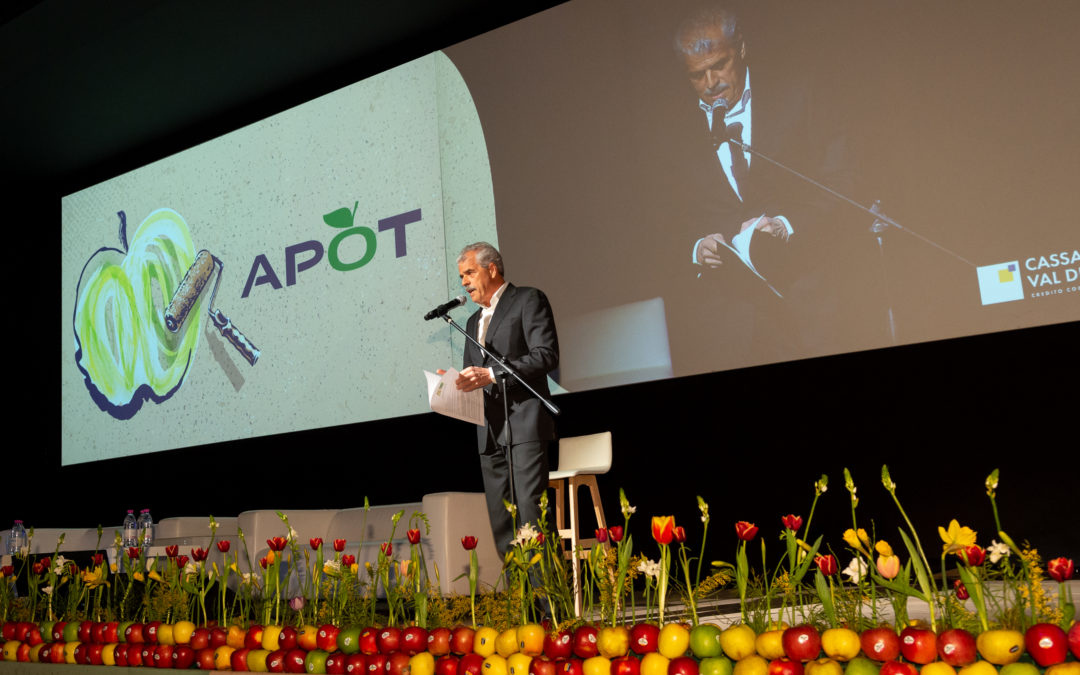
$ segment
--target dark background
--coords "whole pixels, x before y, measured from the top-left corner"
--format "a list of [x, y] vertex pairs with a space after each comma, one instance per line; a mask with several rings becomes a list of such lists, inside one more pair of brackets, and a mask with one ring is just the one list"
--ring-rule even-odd
[[[314, 9], [241, 1], [224, 7], [164, 1], [94, 4], [46, 0], [9, 5], [0, 30], [0, 81], [4, 199], [13, 265], [8, 268], [8, 439], [3, 450], [0, 527], [17, 517], [39, 527], [117, 526], [127, 508], [150, 508], [155, 517], [234, 514], [250, 509], [334, 508], [416, 501], [429, 492], [482, 489], [471, 427], [430, 414], [232, 442], [70, 467], [60, 467], [58, 357], [70, 358], [70, 336], [56, 327], [60, 283], [49, 281], [48, 248], [60, 245], [60, 197], [439, 48], [443, 48], [543, 8], [551, 3], [420, 2], [405, 19], [380, 5], [329, 2]], [[1080, 555], [1080, 528], [1076, 528], [1078, 334], [1073, 322], [560, 396], [562, 436], [612, 430], [616, 462], [600, 483], [609, 518], [616, 519], [619, 487], [639, 509], [631, 523], [639, 546], [648, 551], [649, 516], [673, 513], [695, 541], [700, 531], [695, 494], [710, 502], [713, 520], [709, 558], [732, 558], [734, 520], [755, 520], [777, 553], [780, 515], [808, 513], [815, 479], [828, 473], [829, 489], [819, 505], [814, 529], [838, 549], [851, 517], [841, 471], [849, 467], [860, 489], [859, 523], [896, 542], [897, 511], [880, 485], [881, 464], [889, 464], [904, 504], [929, 549], [936, 540], [935, 528], [955, 518], [979, 531], [979, 544], [989, 544], [994, 527], [982, 481], [995, 466], [1002, 469], [999, 503], [1005, 527], [1016, 541], [1030, 540], [1045, 557]], [[899, 38], [889, 42], [886, 27], [872, 26], [860, 44], [916, 81], [905, 65], [915, 54], [923, 73], [934, 69], [935, 57]], [[927, 185], [944, 194], [940, 177], [903, 175], [890, 189], [912, 201]], [[986, 38], [1006, 50], [1034, 43], [1050, 64], [1053, 48], [1029, 35], [1004, 31]], [[1074, 182], [1076, 165], [1063, 163], [1053, 180]], [[981, 123], [997, 129], [1004, 114], [993, 107]], [[1075, 149], [1075, 127], [1061, 127], [1061, 143]], [[767, 404], [779, 390], [789, 403], [781, 409]], [[61, 354], [44, 346], [62, 333]], [[959, 25], [971, 3], [952, 10]], [[1026, 83], [1040, 74], [1025, 71], [1013, 74]], [[993, 199], [1023, 211], [1005, 194]], [[900, 201], [893, 215], [902, 218], [907, 203]], [[897, 113], [883, 100], [882, 114]]]

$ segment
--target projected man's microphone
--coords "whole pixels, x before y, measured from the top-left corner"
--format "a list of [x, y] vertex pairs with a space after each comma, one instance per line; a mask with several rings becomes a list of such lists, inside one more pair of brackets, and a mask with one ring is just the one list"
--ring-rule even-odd
[[165, 324], [169, 331], [176, 333], [184, 323], [215, 270], [218, 270], [208, 304], [208, 314], [213, 324], [224, 338], [254, 367], [261, 353], [232, 323], [230, 319], [219, 309], [214, 309], [214, 302], [223, 269], [223, 263], [204, 248], [198, 254], [173, 296], [165, 314]]

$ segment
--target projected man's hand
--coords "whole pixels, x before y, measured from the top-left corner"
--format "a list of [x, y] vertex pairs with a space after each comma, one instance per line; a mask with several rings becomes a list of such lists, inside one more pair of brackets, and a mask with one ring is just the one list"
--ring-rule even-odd
[[789, 235], [788, 230], [783, 221], [779, 219], [765, 216], [748, 220], [741, 224], [740, 231], [741, 232], [753, 227], [759, 231], [769, 234], [775, 237], [780, 237], [786, 241]]
[[721, 252], [726, 242], [723, 234], [712, 234], [705, 237], [699, 242], [695, 252], [695, 260], [700, 264], [715, 268], [721, 266], [723, 262]]

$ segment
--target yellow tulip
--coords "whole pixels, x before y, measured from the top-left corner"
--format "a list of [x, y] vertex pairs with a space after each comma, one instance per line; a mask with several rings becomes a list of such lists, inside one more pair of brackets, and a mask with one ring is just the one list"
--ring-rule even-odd
[[875, 548], [880, 555], [886, 557], [893, 556], [894, 554], [893, 550], [889, 544], [884, 540], [880, 540], [876, 543]]
[[946, 554], [958, 552], [969, 546], [975, 545], [977, 533], [970, 528], [965, 526], [961, 527], [956, 519], [952, 519], [949, 524], [948, 529], [938, 526], [939, 534], [944, 543], [943, 549]]

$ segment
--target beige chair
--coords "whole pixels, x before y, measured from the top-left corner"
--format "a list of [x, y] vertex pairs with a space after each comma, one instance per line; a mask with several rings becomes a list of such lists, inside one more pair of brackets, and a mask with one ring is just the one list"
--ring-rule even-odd
[[[610, 469], [612, 458], [611, 431], [595, 434], [559, 439], [559, 465], [557, 470], [549, 473], [549, 488], [555, 489], [555, 503], [556, 525], [560, 538], [569, 541], [569, 549], [565, 553], [572, 562], [575, 613], [580, 617], [582, 601], [580, 558], [587, 557], [597, 542], [595, 537], [582, 537], [579, 524], [578, 487], [588, 486], [597, 525], [602, 528], [606, 527], [596, 476], [605, 473]], [[563, 507], [568, 497], [569, 509]], [[569, 527], [567, 527], [567, 515], [569, 515]]]

